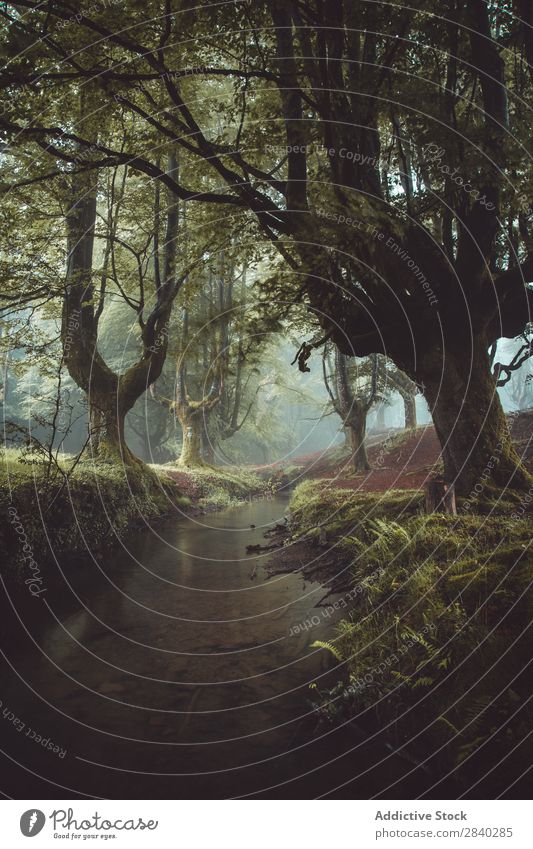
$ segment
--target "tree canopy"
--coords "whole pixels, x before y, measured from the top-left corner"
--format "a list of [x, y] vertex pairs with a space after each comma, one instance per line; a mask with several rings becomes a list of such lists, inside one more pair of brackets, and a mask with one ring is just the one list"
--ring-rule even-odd
[[[514, 338], [527, 330], [532, 302], [530, 111], [533, 82], [532, 4], [450, 0], [439, 6], [420, 0], [414, 8], [388, 3], [303, 0], [211, 4], [161, 0], [46, 4], [24, 0], [2, 6], [7, 62], [0, 80], [7, 100], [0, 121], [4, 147], [2, 189], [15, 224], [37, 203], [28, 241], [20, 250], [13, 235], [16, 261], [5, 273], [7, 307], [31, 308], [54, 299], [62, 302], [64, 347], [71, 313], [81, 310], [81, 330], [65, 362], [76, 381], [92, 395], [99, 416], [117, 407], [124, 413], [161, 374], [167, 344], [158, 345], [183, 281], [226, 247], [229, 227], [242, 252], [270, 257], [271, 273], [263, 276], [264, 314], [277, 321], [284, 305], [303, 303], [310, 311], [297, 361], [303, 370], [312, 351], [332, 341], [344, 356], [386, 355], [419, 388], [428, 402], [442, 447], [446, 477], [466, 493], [499, 445], [499, 461], [490, 474], [497, 485], [530, 485], [509, 439], [488, 351], [502, 337]], [[95, 321], [99, 311], [92, 240], [100, 236], [96, 215], [107, 219], [102, 266], [112, 261], [110, 243], [140, 274], [135, 296], [111, 269], [101, 273], [137, 312], [142, 344], [137, 363], [117, 378], [99, 358]], [[64, 253], [48, 246], [38, 271], [29, 259], [32, 245], [48, 238], [51, 221], [70, 228], [66, 282], [60, 281]], [[130, 228], [134, 244], [120, 244], [113, 229], [119, 204], [122, 228]], [[142, 289], [145, 275], [153, 290], [150, 300]], [[92, 362], [91, 381], [80, 366]]]

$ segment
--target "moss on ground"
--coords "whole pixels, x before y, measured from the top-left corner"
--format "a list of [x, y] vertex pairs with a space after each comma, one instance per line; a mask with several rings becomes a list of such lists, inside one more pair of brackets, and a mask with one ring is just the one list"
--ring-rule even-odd
[[3, 454], [2, 470], [0, 474], [0, 543], [8, 554], [7, 563], [16, 571], [26, 560], [22, 542], [31, 547], [32, 557], [42, 562], [67, 553], [91, 551], [96, 552], [112, 544], [136, 522], [156, 517], [177, 507], [184, 508], [190, 503], [174, 482], [146, 467], [129, 468], [108, 463], [80, 462], [69, 477], [65, 478], [57, 469], [49, 476], [43, 462], [22, 462], [18, 452], [8, 451]]
[[531, 704], [531, 677], [527, 670], [531, 659], [530, 629], [533, 618], [531, 524], [528, 519], [516, 518], [516, 502], [510, 498], [508, 513], [499, 516], [422, 514], [414, 493], [360, 494], [320, 487], [316, 482], [305, 483], [295, 491], [291, 523], [295, 535], [307, 533], [322, 521], [329, 544], [342, 540], [342, 547], [352, 558], [353, 581], [362, 591], [353, 594], [353, 607], [331, 642], [342, 665], [343, 678], [333, 690], [321, 693], [321, 715], [357, 718], [362, 713], [374, 727], [387, 727], [397, 746], [406, 746], [417, 759], [431, 758], [430, 763], [441, 775], [451, 771], [466, 784], [495, 768], [491, 776], [492, 785], [504, 789], [532, 763], [533, 746], [528, 736], [533, 720]]
[[423, 506], [423, 496], [416, 490], [390, 490], [385, 493], [374, 493], [360, 492], [349, 489], [338, 488], [326, 481], [309, 480], [301, 484], [295, 489], [291, 502], [291, 513], [294, 528], [303, 533], [324, 524], [328, 531], [339, 535], [350, 532], [367, 519], [394, 518], [420, 513]]
[[199, 504], [208, 508], [212, 505], [219, 509], [238, 505], [252, 493], [258, 493], [265, 490], [266, 484], [256, 475], [246, 470], [240, 469], [216, 469], [207, 467], [192, 473], [194, 479], [199, 488]]
[[176, 483], [183, 491], [187, 493], [195, 504], [206, 509], [223, 509], [241, 504], [249, 495], [264, 492], [269, 489], [269, 484], [253, 471], [238, 467], [215, 467], [204, 465], [194, 468], [183, 469], [177, 465], [152, 466], [159, 475], [165, 476]]
[[[135, 525], [168, 514], [178, 516], [187, 508], [220, 509], [241, 503], [251, 493], [263, 491], [268, 485], [256, 475], [244, 469], [218, 469], [207, 467], [175, 473], [173, 466], [147, 466], [141, 463], [131, 466], [86, 460], [79, 463], [67, 479], [57, 468], [49, 475], [44, 461], [25, 458], [18, 450], [3, 450], [0, 460], [0, 543], [7, 554], [6, 562], [15, 576], [30, 556], [42, 563], [65, 554], [90, 552], [97, 553], [115, 543]], [[68, 469], [69, 463], [67, 457], [61, 467], [64, 473]], [[31, 548], [31, 553], [23, 550], [24, 543]]]

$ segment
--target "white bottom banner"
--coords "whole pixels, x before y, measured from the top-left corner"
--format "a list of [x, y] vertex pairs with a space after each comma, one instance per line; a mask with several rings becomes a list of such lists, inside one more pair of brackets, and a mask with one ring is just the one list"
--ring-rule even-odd
[[72, 801], [5, 801], [0, 806], [1, 846], [27, 846], [28, 838], [36, 838], [35, 847], [71, 843], [99, 845], [178, 847], [184, 845], [204, 849], [230, 846], [234, 849], [270, 849], [274, 847], [342, 846], [357, 849], [373, 846], [437, 847], [476, 847], [495, 846], [528, 849], [533, 845], [531, 834], [530, 803], [526, 801], [383, 801], [184, 801], [132, 800]]

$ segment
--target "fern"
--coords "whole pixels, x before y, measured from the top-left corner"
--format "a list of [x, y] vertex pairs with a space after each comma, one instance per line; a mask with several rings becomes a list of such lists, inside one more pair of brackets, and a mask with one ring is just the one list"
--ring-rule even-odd
[[450, 721], [445, 717], [441, 715], [437, 719], [438, 721], [442, 721], [446, 726], [452, 730], [455, 735], [459, 735], [460, 733], [459, 729]]
[[336, 659], [339, 662], [343, 661], [343, 656], [339, 649], [329, 642], [320, 640], [317, 640], [312, 643], [311, 648], [321, 648], [325, 649], [331, 653]]
[[487, 712], [493, 704], [493, 699], [491, 693], [486, 693], [474, 697], [470, 696], [467, 703], [462, 708], [466, 720], [464, 732], [469, 734], [478, 729], [482, 723], [487, 721]]
[[490, 735], [486, 734], [487, 735], [479, 736], [463, 745], [459, 749], [457, 758], [457, 762], [460, 763], [468, 757], [484, 743], [488, 739]]
[[412, 685], [413, 688], [423, 686], [430, 687], [434, 682], [434, 678], [427, 676], [421, 676], [416, 679]]

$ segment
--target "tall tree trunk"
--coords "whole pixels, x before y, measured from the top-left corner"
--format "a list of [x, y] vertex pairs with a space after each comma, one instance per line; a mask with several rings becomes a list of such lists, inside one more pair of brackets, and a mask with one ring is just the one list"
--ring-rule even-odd
[[202, 453], [202, 431], [201, 416], [191, 415], [187, 410], [181, 409], [176, 412], [182, 428], [182, 445], [181, 454], [178, 461], [179, 465], [187, 467], [195, 467], [203, 464]]
[[349, 435], [353, 468], [355, 473], [359, 473], [365, 471], [369, 471], [371, 468], [367, 453], [365, 437], [366, 437], [366, 414], [352, 416], [347, 423], [347, 427]]
[[[136, 401], [161, 374], [166, 355], [168, 340], [168, 324], [174, 299], [184, 279], [176, 276], [177, 201], [172, 196], [167, 215], [167, 233], [164, 280], [158, 282], [154, 307], [147, 317], [139, 316], [143, 349], [140, 359], [119, 376], [107, 364], [98, 350], [98, 322], [101, 309], [95, 310], [95, 304], [92, 267], [96, 210], [97, 176], [92, 172], [72, 175], [71, 200], [66, 219], [68, 259], [62, 318], [62, 340], [64, 361], [69, 373], [76, 383], [87, 395], [90, 413], [91, 438], [90, 443], [94, 457], [102, 460], [137, 465], [142, 464], [127, 447], [124, 437], [125, 417]], [[169, 156], [169, 165], [171, 172], [176, 166], [175, 157]]]
[[212, 339], [211, 361], [215, 363], [211, 386], [208, 393], [198, 401], [191, 401], [187, 391], [187, 382], [186, 365], [183, 352], [188, 349], [189, 317], [188, 309], [183, 310], [182, 342], [183, 348], [178, 357], [176, 374], [175, 397], [173, 407], [182, 427], [182, 449], [178, 464], [188, 466], [202, 465], [205, 457], [209, 463], [214, 463], [214, 447], [211, 442], [207, 430], [207, 423], [211, 412], [220, 402], [224, 390], [226, 369], [228, 361], [227, 320], [225, 313], [224, 285], [222, 274], [218, 281], [219, 305], [222, 318], [219, 342], [214, 335]]
[[209, 434], [208, 423], [208, 419], [209, 413], [205, 413], [201, 417], [201, 450], [202, 456], [206, 463], [214, 466], [215, 460], [215, 447], [211, 435]]
[[351, 385], [347, 367], [348, 357], [336, 347], [335, 352], [335, 378], [334, 382], [335, 392], [330, 387], [326, 368], [327, 354], [323, 360], [323, 368], [325, 385], [335, 410], [342, 420], [344, 433], [350, 448], [353, 467], [355, 473], [371, 470], [365, 444], [367, 420], [368, 413], [376, 397], [377, 375], [377, 358], [373, 358], [372, 369], [372, 385], [371, 394], [363, 400], [355, 396]]
[[62, 318], [62, 340], [64, 361], [72, 378], [87, 394], [91, 432], [90, 445], [94, 456], [100, 458], [129, 461], [130, 455], [124, 444], [124, 418], [119, 401], [119, 378], [107, 365], [99, 353], [97, 345], [98, 320], [95, 314], [93, 299], [92, 265], [96, 208], [96, 182], [94, 177], [88, 178], [84, 175], [73, 175], [72, 203], [66, 216], [68, 260]]
[[104, 409], [96, 410], [91, 419], [96, 422], [95, 442], [92, 436], [90, 443], [93, 455], [101, 462], [124, 462], [131, 463], [139, 462], [126, 445], [124, 433], [125, 423], [125, 414], [119, 411], [114, 407], [108, 407]]
[[467, 495], [476, 489], [479, 495], [488, 483], [500, 487], [527, 488], [533, 481], [524, 468], [513, 446], [506, 420], [491, 371], [486, 345], [483, 339], [477, 338], [468, 358], [463, 350], [459, 352], [447, 349], [445, 353], [445, 367], [430, 373], [425, 370], [421, 378], [442, 450], [444, 465], [444, 476], [447, 483], [454, 483], [458, 494]]
[[417, 425], [416, 395], [411, 393], [403, 395], [404, 413], [404, 423], [405, 429], [415, 429]]

